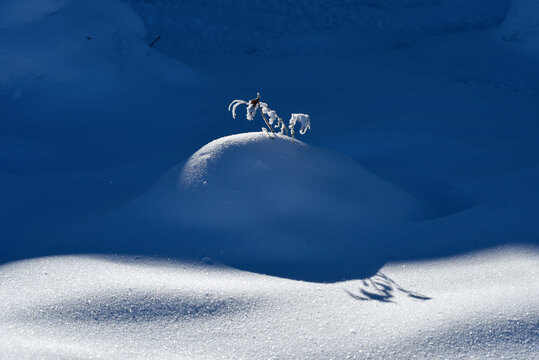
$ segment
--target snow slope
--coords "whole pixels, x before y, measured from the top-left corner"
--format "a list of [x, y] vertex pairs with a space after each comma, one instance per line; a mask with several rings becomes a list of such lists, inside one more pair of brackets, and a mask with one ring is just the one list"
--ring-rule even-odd
[[516, 42], [516, 45], [531, 50], [537, 50], [537, 35], [539, 32], [539, 21], [536, 16], [539, 6], [534, 0], [516, 0], [512, 2], [505, 18], [499, 29], [503, 40], [510, 42]]
[[[180, 114], [189, 112], [190, 97], [200, 85], [200, 76], [179, 61], [172, 60], [150, 49], [144, 39], [145, 29], [143, 22], [128, 6], [118, 1], [48, 1], [44, 0], [22, 1], [7, 0], [0, 3], [0, 98], [1, 118], [0, 143], [0, 195], [2, 202], [0, 213], [4, 221], [0, 234], [5, 238], [23, 241], [48, 231], [51, 225], [75, 219], [80, 219], [124, 202], [153, 182], [169, 166], [188, 154], [179, 155], [172, 149], [190, 141], [188, 137], [180, 135], [186, 121]], [[162, 155], [167, 152], [176, 154], [168, 158]], [[0, 251], [0, 257], [6, 257], [6, 251]]]

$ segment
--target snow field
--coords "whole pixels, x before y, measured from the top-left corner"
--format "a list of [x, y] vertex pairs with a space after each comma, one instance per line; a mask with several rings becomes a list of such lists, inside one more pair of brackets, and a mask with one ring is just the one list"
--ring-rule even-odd
[[537, 347], [537, 286], [536, 281], [539, 259], [535, 250], [527, 248], [503, 249], [461, 257], [420, 263], [403, 263], [385, 266], [374, 278], [333, 284], [319, 284], [285, 280], [212, 265], [132, 256], [73, 256], [42, 258], [1, 266], [0, 298], [3, 305], [0, 320], [3, 330], [0, 335], [4, 359], [45, 358], [154, 358], [207, 359], [298, 358], [335, 359], [418, 358], [422, 359], [467, 358], [496, 359], [502, 357], [518, 359], [533, 357]]
[[[538, 357], [538, 268], [539, 140], [535, 2], [531, 1], [340, 1], [219, 2], [181, 1], [7, 0], [0, 3], [0, 355], [6, 359], [64, 358], [284, 359], [407, 358], [532, 359]], [[259, 130], [263, 122], [231, 119], [226, 107], [232, 99], [258, 93], [281, 113], [310, 113], [314, 129], [299, 141], [244, 131]]]

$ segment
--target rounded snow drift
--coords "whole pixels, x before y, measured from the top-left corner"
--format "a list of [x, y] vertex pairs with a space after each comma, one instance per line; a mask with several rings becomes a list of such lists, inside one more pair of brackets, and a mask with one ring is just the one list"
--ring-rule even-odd
[[422, 207], [409, 194], [372, 174], [350, 159], [281, 135], [271, 138], [263, 132], [239, 134], [212, 141], [192, 155], [181, 171], [179, 182], [180, 188], [180, 221], [186, 238], [195, 239], [210, 257], [237, 268], [295, 279], [327, 282], [369, 276], [383, 264], [383, 244], [377, 237], [377, 229], [386, 225], [415, 217]]

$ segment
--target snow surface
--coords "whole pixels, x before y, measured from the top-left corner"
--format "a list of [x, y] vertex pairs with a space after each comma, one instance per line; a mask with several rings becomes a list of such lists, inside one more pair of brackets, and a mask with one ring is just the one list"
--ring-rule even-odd
[[[156, 217], [168, 220], [168, 225], [180, 228], [177, 238], [196, 237], [201, 254], [239, 268], [275, 275], [317, 281], [334, 281], [368, 276], [384, 262], [364, 250], [373, 246], [367, 234], [378, 228], [425, 216], [425, 210], [421, 204], [404, 191], [370, 173], [351, 160], [334, 153], [315, 148], [297, 140], [281, 135], [272, 138], [261, 132], [228, 136], [209, 143], [190, 157], [180, 171], [173, 170], [145, 196], [141, 204], [135, 203], [131, 207], [141, 209], [159, 202], [161, 211]], [[139, 217], [138, 223], [146, 221]]]
[[500, 27], [500, 31], [502, 35], [502, 39], [509, 42], [516, 42], [517, 46], [528, 48], [537, 51], [537, 36], [539, 33], [539, 20], [536, 15], [539, 10], [539, 5], [536, 1], [530, 0], [516, 0], [511, 3], [511, 6], [503, 22]]
[[333, 284], [319, 284], [287, 280], [210, 265], [132, 256], [71, 256], [42, 258], [5, 265], [0, 268], [0, 341], [3, 359], [111, 358], [210, 359], [410, 359], [503, 358], [532, 359], [537, 352], [539, 303], [537, 282], [539, 257], [525, 248], [513, 250], [506, 249], [457, 258], [419, 263], [396, 264], [384, 267], [373, 278]]
[[[539, 82], [536, 1], [516, 0], [243, 1], [103, 0], [4, 0], [0, 6], [0, 358], [182, 358], [186, 359], [253, 358], [425, 358], [533, 359], [538, 357], [539, 155]], [[298, 141], [255, 133], [264, 124], [258, 116], [251, 122], [231, 118], [226, 106], [235, 98], [253, 98], [257, 93], [280, 114], [308, 113], [314, 128]]]

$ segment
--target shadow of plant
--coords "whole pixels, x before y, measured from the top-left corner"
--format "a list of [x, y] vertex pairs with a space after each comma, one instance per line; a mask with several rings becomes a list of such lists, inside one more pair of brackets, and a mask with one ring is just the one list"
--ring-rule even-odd
[[431, 298], [413, 291], [405, 289], [399, 285], [385, 274], [378, 272], [376, 275], [370, 278], [363, 280], [359, 288], [358, 294], [345, 289], [343, 290], [354, 299], [362, 301], [369, 301], [392, 302], [399, 293], [415, 300], [423, 301], [430, 300]]

